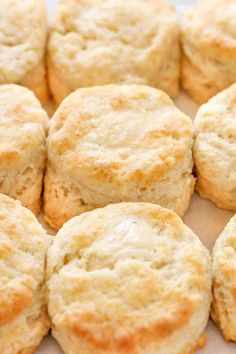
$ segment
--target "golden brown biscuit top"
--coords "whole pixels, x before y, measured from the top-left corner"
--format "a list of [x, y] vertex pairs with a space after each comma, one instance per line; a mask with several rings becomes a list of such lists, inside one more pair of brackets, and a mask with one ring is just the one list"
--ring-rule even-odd
[[20, 314], [31, 303], [33, 296], [35, 290], [44, 279], [45, 256], [49, 243], [49, 239], [46, 235], [46, 233], [31, 212], [24, 208], [19, 203], [8, 197], [0, 194], [0, 326], [8, 323]]
[[46, 39], [47, 26], [46, 17], [46, 8], [43, 0], [1, 0], [0, 7], [0, 83], [16, 83], [20, 82], [26, 74], [40, 62], [43, 56]]
[[173, 212], [155, 205], [147, 203], [122, 203], [112, 205], [86, 213], [72, 219], [64, 225], [57, 235], [52, 246], [49, 251], [48, 263], [49, 309], [53, 324], [70, 330], [75, 335], [97, 349], [115, 352], [122, 352], [122, 348], [131, 353], [136, 353], [135, 346], [143, 346], [170, 336], [179, 329], [185, 326], [201, 304], [202, 295], [210, 291], [210, 263], [209, 254], [196, 236], [184, 225], [179, 217]]
[[181, 161], [191, 148], [192, 140], [192, 123], [190, 119], [178, 110], [168, 96], [161, 91], [145, 86], [127, 85], [129, 86], [109, 85], [80, 89], [70, 95], [62, 104], [53, 117], [48, 140], [49, 156], [50, 163], [58, 169], [66, 172], [68, 176], [76, 176], [77, 181], [82, 179], [86, 184], [89, 180], [108, 181], [120, 183], [127, 180], [134, 182], [141, 180], [148, 183], [159, 179], [174, 166], [177, 161]]
[[47, 131], [48, 119], [46, 112], [42, 108], [39, 102], [31, 91], [21, 86], [11, 84], [9, 85], [0, 85], [0, 168], [14, 166], [15, 163], [21, 160], [27, 160], [34, 150], [40, 149], [40, 143], [44, 149], [45, 132]]
[[210, 48], [216, 51], [220, 55], [219, 60], [226, 55], [233, 56], [235, 61], [236, 51], [236, 4], [235, 0], [216, 0], [212, 1], [198, 0], [197, 2], [187, 14], [183, 22], [184, 36], [195, 47], [201, 46], [202, 50], [207, 50], [209, 55]]

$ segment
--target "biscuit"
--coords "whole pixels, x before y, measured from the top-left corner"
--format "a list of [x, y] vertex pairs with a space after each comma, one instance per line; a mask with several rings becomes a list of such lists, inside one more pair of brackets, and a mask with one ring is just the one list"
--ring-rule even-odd
[[48, 92], [46, 80], [45, 61], [45, 51], [47, 31], [47, 25], [46, 8], [43, 0], [1, 0], [0, 19], [0, 84], [19, 84], [27, 87], [34, 91], [41, 102], [45, 104], [48, 96]]
[[178, 110], [171, 100], [164, 92], [147, 86], [129, 85], [106, 85], [95, 87], [78, 89], [64, 100], [52, 119], [47, 145], [47, 164], [44, 199], [45, 217], [52, 227], [58, 228], [70, 218], [83, 212], [112, 203], [124, 201], [137, 202], [152, 202], [174, 210], [181, 216], [187, 209], [195, 181], [192, 175], [192, 148], [193, 131], [191, 119]]
[[31, 212], [20, 205], [20, 203], [6, 196], [0, 194], [0, 342], [1, 354], [31, 354], [39, 344], [43, 336], [47, 333], [49, 326], [49, 321], [46, 311], [45, 284], [45, 273], [46, 253], [50, 243], [49, 238], [46, 233]]
[[48, 304], [49, 313], [52, 323], [52, 333], [66, 354], [106, 354], [164, 354], [180, 354], [192, 352], [197, 346], [208, 320], [211, 300], [211, 263], [209, 253], [196, 236], [181, 220], [174, 212], [153, 204], [145, 203], [121, 203], [111, 205], [85, 213], [68, 221], [58, 232], [48, 253], [47, 270]]
[[6, 194], [21, 201], [23, 205], [30, 209], [35, 213], [39, 212], [40, 204], [40, 198], [42, 187], [42, 182], [45, 165], [45, 154], [46, 134], [48, 119], [46, 112], [43, 110], [39, 102], [31, 91], [24, 87], [16, 85], [11, 84], [7, 85], [0, 85], [0, 181], [0, 193]]
[[218, 94], [201, 107], [198, 112], [195, 121], [195, 140], [193, 152], [197, 175], [197, 182], [196, 187], [201, 196], [211, 200], [219, 207], [227, 210], [236, 211], [236, 174], [235, 176], [236, 165], [236, 83], [229, 88]]
[[78, 88], [99, 85], [112, 84], [138, 84], [147, 85], [159, 88], [165, 91], [171, 96], [177, 96], [179, 88], [180, 62], [179, 27], [173, 5], [161, 0], [128, 0], [124, 1], [110, 0], [89, 0], [85, 1], [69, 0], [59, 0], [49, 36], [48, 53], [49, 83], [52, 93], [57, 104], [70, 93]]
[[213, 252], [213, 296], [212, 317], [220, 329], [221, 329], [226, 340], [236, 341], [236, 215], [229, 222], [217, 240]]
[[198, 0], [182, 21], [182, 45], [183, 49], [182, 72], [182, 87], [200, 104], [204, 103], [210, 98], [236, 81], [236, 29], [235, 22], [236, 4], [235, 0], [216, 0], [212, 1]]

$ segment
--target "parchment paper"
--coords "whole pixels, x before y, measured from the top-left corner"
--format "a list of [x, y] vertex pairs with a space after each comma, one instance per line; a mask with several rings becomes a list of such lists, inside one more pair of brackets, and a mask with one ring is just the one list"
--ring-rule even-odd
[[[190, 206], [184, 218], [184, 222], [196, 233], [208, 249], [212, 250], [212, 248], [216, 239], [223, 229], [226, 224], [233, 214], [218, 208], [212, 203], [206, 200], [202, 199], [196, 194], [194, 194], [191, 200]], [[207, 341], [205, 347], [197, 352], [199, 354], [236, 354], [236, 344], [230, 343], [226, 343], [223, 339], [221, 333], [210, 320], [206, 331], [207, 337]], [[183, 110], [187, 114], [193, 118], [198, 108], [198, 106], [185, 94], [182, 92], [176, 101], [177, 106]], [[49, 336], [43, 340], [41, 345], [35, 354], [62, 354], [62, 352], [54, 340]], [[192, 0], [173, 0], [180, 14], [190, 5], [195, 1]], [[49, 11], [51, 11], [57, 0], [47, 0]], [[214, 0], [205, 0], [209, 2]]]

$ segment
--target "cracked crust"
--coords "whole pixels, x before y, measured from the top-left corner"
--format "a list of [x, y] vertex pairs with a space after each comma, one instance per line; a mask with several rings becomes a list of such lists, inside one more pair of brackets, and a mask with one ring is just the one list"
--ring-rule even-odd
[[132, 83], [153, 86], [165, 91], [171, 96], [177, 96], [179, 89], [180, 49], [179, 44], [179, 27], [173, 6], [162, 0], [128, 0], [124, 1], [110, 0], [91, 0], [87, 1], [67, 0], [60, 0], [57, 5], [55, 17], [51, 27], [49, 39], [48, 52], [49, 84], [56, 103], [59, 104], [66, 96], [77, 88], [114, 83], [121, 84], [127, 84]]
[[42, 108], [39, 102], [31, 91], [24, 87], [16, 85], [10, 84], [8, 85], [0, 85], [0, 122], [1, 126], [0, 149], [0, 192], [21, 201], [23, 205], [30, 209], [35, 213], [38, 213], [40, 208], [40, 199], [42, 188], [42, 183], [45, 165], [45, 154], [46, 136], [48, 120], [47, 114]]
[[48, 96], [48, 92], [46, 79], [45, 60], [45, 51], [47, 32], [47, 20], [45, 4], [43, 0], [1, 0], [0, 23], [0, 84], [8, 84], [13, 83], [25, 86], [32, 89], [42, 104], [46, 103]]
[[191, 10], [187, 13], [182, 23], [182, 46], [183, 50], [182, 73], [182, 86], [193, 98], [197, 102], [201, 104], [236, 81], [236, 68], [235, 64], [236, 58], [236, 39], [235, 20], [236, 4], [234, 0], [216, 0], [212, 1], [198, 0]]
[[201, 337], [208, 320], [211, 298], [211, 265], [209, 253], [190, 229], [188, 229], [174, 212], [149, 203], [121, 203], [94, 210], [73, 218], [62, 227], [56, 236], [48, 254], [47, 277], [49, 313], [52, 321], [53, 334], [66, 354], [76, 354], [79, 348], [81, 354], [101, 353], [118, 354], [189, 354], [203, 343]]
[[199, 109], [194, 122], [195, 126], [195, 139], [193, 151], [194, 160], [196, 167], [197, 178], [196, 189], [202, 197], [209, 199], [215, 203], [219, 207], [227, 210], [236, 211], [236, 186], [235, 171], [236, 167], [235, 163], [236, 159], [236, 122], [235, 118], [236, 112], [236, 83], [230, 87], [217, 95]]
[[183, 215], [187, 208], [193, 190], [194, 180], [192, 173], [192, 123], [190, 119], [177, 109], [169, 97], [163, 92], [146, 86], [128, 85], [108, 85], [89, 88], [79, 89], [66, 98], [53, 117], [47, 143], [48, 158], [45, 182], [44, 207], [46, 220], [54, 227], [58, 228], [71, 217], [79, 214], [84, 211], [122, 201], [147, 201], [162, 205], [176, 211], [179, 215]]
[[49, 321], [46, 314], [45, 285], [45, 267], [46, 253], [50, 243], [46, 233], [31, 212], [9, 197], [0, 194], [0, 340], [1, 354], [32, 353], [48, 330], [49, 326]]
[[229, 341], [236, 341], [236, 257], [235, 259], [236, 251], [236, 215], [229, 222], [222, 233], [217, 240], [213, 252], [213, 303], [211, 316], [218, 326], [221, 329], [225, 339]]

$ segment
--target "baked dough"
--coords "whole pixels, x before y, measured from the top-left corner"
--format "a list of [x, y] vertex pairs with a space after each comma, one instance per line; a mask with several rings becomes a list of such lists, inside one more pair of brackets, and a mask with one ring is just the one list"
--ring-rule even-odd
[[184, 225], [174, 212], [149, 203], [119, 203], [92, 211], [73, 218], [62, 227], [56, 236], [48, 254], [48, 283], [48, 307], [52, 325], [52, 333], [61, 346], [65, 354], [119, 354], [186, 354], [192, 352], [197, 346], [208, 320], [211, 300], [211, 263], [209, 253], [192, 231]]
[[195, 133], [194, 154], [197, 176], [197, 182], [196, 187], [201, 196], [210, 199], [219, 207], [227, 210], [236, 211], [236, 121], [236, 83], [214, 97], [207, 103], [200, 108], [195, 119]]
[[48, 153], [44, 200], [45, 217], [52, 227], [59, 228], [68, 219], [85, 211], [121, 201], [148, 201], [175, 210], [181, 217], [186, 210], [193, 190], [194, 180], [192, 173], [192, 144], [193, 132], [191, 119], [178, 110], [169, 97], [163, 92], [147, 86], [127, 85], [106, 85], [79, 89], [66, 98], [52, 118], [47, 147]]
[[226, 340], [236, 341], [236, 215], [229, 222], [222, 233], [217, 240], [213, 252], [213, 298], [212, 317], [222, 331]]
[[46, 233], [31, 212], [20, 205], [20, 203], [6, 196], [0, 194], [0, 342], [1, 354], [32, 354], [45, 334], [46, 334], [49, 328], [49, 322], [46, 311], [45, 286], [45, 273], [46, 253], [50, 243], [49, 238]]
[[23, 205], [30, 209], [36, 214], [40, 208], [40, 198], [42, 187], [42, 182], [45, 165], [45, 155], [46, 135], [48, 120], [47, 114], [42, 108], [39, 102], [30, 90], [21, 86], [11, 84], [7, 85], [0, 85], [0, 181], [0, 193], [6, 194], [21, 201]]
[[179, 87], [180, 56], [179, 49], [179, 27], [173, 6], [162, 0], [88, 0], [84, 1], [72, 0], [59, 0], [50, 32], [48, 50], [48, 63], [50, 87], [57, 105], [70, 93], [77, 88], [114, 83], [129, 83], [149, 85], [162, 89], [172, 96], [177, 96]]
[[7, 84], [11, 83], [20, 84], [33, 90], [41, 102], [45, 104], [48, 96], [48, 92], [46, 80], [45, 61], [45, 51], [47, 31], [47, 23], [46, 8], [43, 0], [1, 0], [0, 9], [0, 84]]
[[182, 21], [182, 43], [183, 47], [182, 84], [184, 89], [193, 97], [195, 101], [201, 104], [236, 81], [236, 27], [235, 23], [236, 5], [236, 0], [216, 0], [212, 1], [198, 0]]

